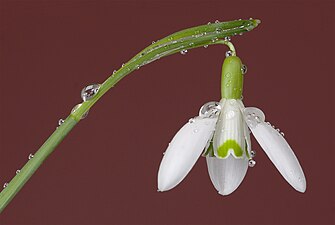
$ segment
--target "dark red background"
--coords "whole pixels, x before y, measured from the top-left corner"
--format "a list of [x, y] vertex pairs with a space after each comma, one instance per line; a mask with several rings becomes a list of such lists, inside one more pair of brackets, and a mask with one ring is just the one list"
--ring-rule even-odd
[[146, 224], [316, 224], [320, 225], [334, 224], [334, 66], [334, 1], [171, 1], [167, 2], [145, 1], [1, 1], [0, 10], [0, 85], [0, 183], [8, 182], [27, 160], [29, 153], [34, 153], [55, 128], [59, 119], [66, 117], [73, 106], [80, 101], [80, 90], [87, 84], [103, 82], [111, 72], [153, 41], [179, 30], [217, 20], [221, 21], [252, 17], [261, 19], [262, 23], [256, 30], [233, 39], [240, 57], [248, 67], [248, 73], [245, 78], [244, 101], [246, 106], [257, 106], [265, 112], [268, 120], [282, 129], [303, 166], [307, 180], [307, 190], [305, 194], [298, 193], [286, 183], [255, 141], [253, 147], [257, 152], [257, 166], [249, 171], [242, 185], [231, 195], [224, 197], [217, 194], [208, 177], [205, 160], [201, 158], [186, 179], [173, 190], [165, 193], [158, 193], [156, 181], [159, 164], [168, 143], [178, 129], [191, 117], [195, 116], [203, 103], [212, 100], [220, 100], [220, 72], [226, 46], [212, 46], [207, 49], [191, 50], [186, 56], [176, 55], [165, 58], [142, 68], [123, 80], [92, 109], [87, 119], [83, 120], [48, 159], [0, 216], [0, 224]]

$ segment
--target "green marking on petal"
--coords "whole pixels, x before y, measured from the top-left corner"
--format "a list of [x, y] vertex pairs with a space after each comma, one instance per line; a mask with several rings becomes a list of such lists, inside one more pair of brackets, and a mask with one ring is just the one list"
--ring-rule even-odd
[[231, 148], [234, 152], [234, 155], [237, 157], [242, 157], [243, 155], [243, 151], [239, 144], [234, 140], [230, 140], [232, 139], [225, 141], [217, 150], [218, 157], [225, 158], [228, 156], [228, 152]]
[[214, 157], [213, 142], [211, 141], [209, 146], [204, 154], [204, 156], [207, 156]]

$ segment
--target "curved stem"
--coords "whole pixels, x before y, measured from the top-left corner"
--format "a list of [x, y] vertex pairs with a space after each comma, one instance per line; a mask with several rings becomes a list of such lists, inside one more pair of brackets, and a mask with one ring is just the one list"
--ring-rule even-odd
[[34, 155], [14, 178], [10, 182], [7, 186], [0, 194], [0, 214], [8, 204], [20, 190], [33, 174], [63, 139], [89, 110], [103, 95], [123, 78], [135, 70], [149, 63], [166, 56], [182, 51], [208, 45], [219, 44], [226, 44], [235, 55], [235, 48], [231, 43], [220, 39], [244, 33], [253, 29], [261, 22], [258, 20], [248, 19], [250, 20], [238, 20], [226, 22], [222, 22], [204, 25], [183, 30], [170, 35], [154, 43], [146, 48], [136, 55], [108, 78], [100, 87], [98, 93], [91, 99], [82, 103], [75, 111], [71, 113], [61, 126], [59, 126]]

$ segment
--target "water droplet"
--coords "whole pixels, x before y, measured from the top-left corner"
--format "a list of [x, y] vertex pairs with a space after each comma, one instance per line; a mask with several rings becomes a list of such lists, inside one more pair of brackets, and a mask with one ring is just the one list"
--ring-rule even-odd
[[193, 46], [194, 45], [193, 41], [192, 43], [189, 43], [189, 46]]
[[126, 64], [122, 63], [122, 67], [126, 66], [124, 65]]
[[247, 66], [243, 64], [241, 68], [242, 73], [243, 75], [247, 73]]
[[33, 158], [34, 156], [31, 152], [28, 157], [29, 160]]
[[211, 23], [212, 22], [208, 22], [207, 25], [210, 25]]
[[256, 161], [252, 159], [251, 158], [248, 162], [248, 166], [252, 168], [253, 167], [256, 165]]
[[222, 28], [216, 28], [216, 32], [218, 33], [222, 32]]
[[208, 48], [209, 45], [204, 45], [204, 48]]
[[65, 121], [63, 119], [59, 119], [58, 124], [59, 126], [63, 124]]
[[196, 133], [198, 132], [198, 129], [194, 129], [193, 132]]
[[118, 71], [114, 70], [113, 73], [114, 74]]
[[270, 122], [266, 122], [267, 125], [271, 126], [271, 123]]
[[280, 132], [280, 129], [278, 128], [275, 130], [278, 132]]
[[136, 67], [136, 70], [139, 70], [140, 68], [140, 66], [138, 64]]
[[231, 42], [231, 37], [227, 36], [228, 37], [224, 37], [224, 40], [229, 42], [230, 40]]
[[220, 21], [218, 20], [216, 20], [215, 23], [220, 23]]
[[231, 119], [235, 116], [235, 112], [232, 110], [230, 111], [229, 111], [225, 113], [226, 119]]
[[284, 137], [285, 136], [284, 132], [280, 132], [280, 134]]
[[16, 169], [16, 174], [18, 174], [22, 171], [18, 169], [17, 171]]
[[8, 185], [7, 181], [5, 184], [4, 182], [3, 188], [5, 189]]
[[[82, 104], [76, 104], [78, 105], [74, 106], [72, 110], [71, 109], [71, 114], [75, 113], [76, 111]], [[82, 115], [81, 119], [83, 119], [87, 117], [89, 111], [88, 111]]]
[[255, 150], [251, 150], [250, 153], [252, 158], [254, 158], [256, 155], [256, 151]]
[[193, 118], [189, 119], [188, 123], [189, 122], [190, 123], [194, 123], [196, 121], [194, 120], [196, 119]]
[[205, 117], [210, 118], [218, 116], [220, 112], [221, 108], [220, 103], [218, 102], [213, 101], [205, 104], [200, 108], [199, 112], [199, 116], [201, 117]]
[[91, 84], [93, 85], [88, 85], [88, 86], [82, 89], [81, 94], [81, 98], [84, 100], [82, 101], [87, 101], [91, 99], [97, 94], [99, 90], [101, 85], [99, 84]]
[[232, 50], [231, 52], [230, 50], [226, 52], [225, 55], [227, 57], [233, 56], [232, 55]]
[[185, 48], [184, 50], [182, 50], [179, 52], [183, 55], [184, 55], [188, 52]]
[[152, 44], [155, 44], [155, 41], [152, 41]]

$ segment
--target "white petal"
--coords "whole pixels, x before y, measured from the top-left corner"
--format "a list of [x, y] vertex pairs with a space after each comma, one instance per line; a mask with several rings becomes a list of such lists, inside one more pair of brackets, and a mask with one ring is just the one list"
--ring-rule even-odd
[[161, 162], [158, 174], [158, 191], [165, 191], [169, 190], [173, 188], [182, 181], [192, 168], [204, 149], [208, 142], [212, 137], [216, 122], [218, 118], [212, 118], [196, 117], [182, 127], [174, 137], [168, 147], [165, 153]]
[[239, 159], [237, 159], [231, 155], [224, 159], [213, 157], [206, 157], [209, 175], [212, 182], [217, 191], [222, 195], [228, 195], [235, 191], [242, 181], [246, 174], [248, 167], [248, 161], [246, 157]]
[[[256, 113], [255, 115], [246, 114], [246, 120], [248, 125], [256, 139], [266, 153], [267, 155], [282, 175], [290, 185], [294, 187], [297, 191], [301, 192], [305, 192], [306, 188], [306, 182], [304, 174], [299, 162], [291, 148], [287, 142], [280, 133], [276, 130], [270, 125], [261, 120], [261, 115]], [[258, 119], [254, 118], [258, 116]]]

